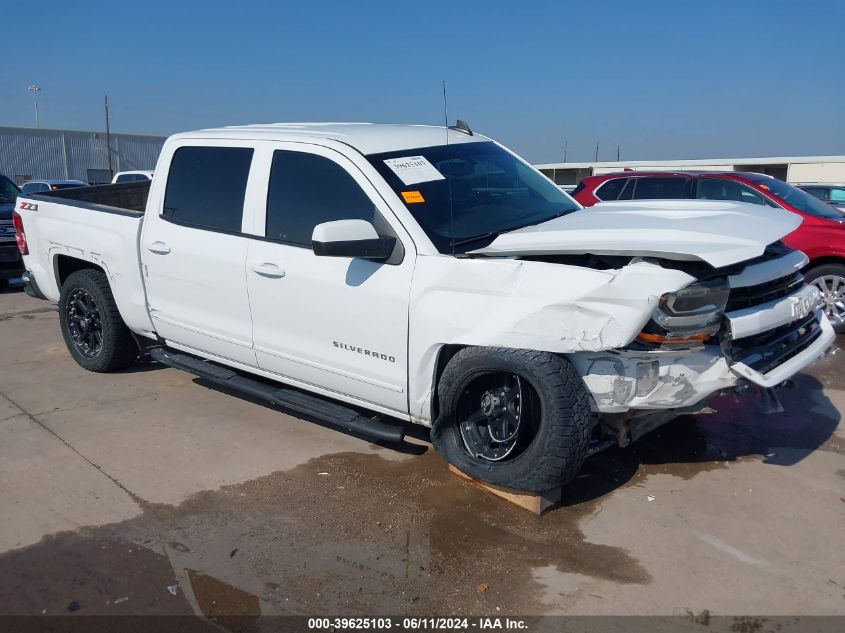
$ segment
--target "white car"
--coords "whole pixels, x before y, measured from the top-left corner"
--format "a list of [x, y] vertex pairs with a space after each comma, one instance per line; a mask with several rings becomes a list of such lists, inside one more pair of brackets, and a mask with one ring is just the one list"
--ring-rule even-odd
[[799, 272], [807, 258], [779, 242], [801, 219], [785, 211], [733, 202], [663, 200], [599, 205], [584, 211], [548, 179], [501, 145], [469, 130], [427, 126], [352, 124], [275, 124], [206, 130], [172, 136], [165, 142], [146, 201], [133, 192], [93, 190], [89, 198], [63, 201], [60, 192], [19, 198], [17, 223], [30, 293], [58, 303], [62, 333], [71, 355], [83, 368], [100, 372], [122, 368], [142, 354], [238, 391], [381, 440], [402, 440], [401, 419], [431, 427], [433, 446], [458, 469], [485, 482], [538, 492], [570, 482], [588, 455], [612, 445], [624, 445], [680, 414], [704, 412], [708, 395], [749, 383], [765, 391], [778, 385], [822, 355], [835, 335], [817, 308], [818, 290], [803, 283]]
[[115, 174], [112, 180], [113, 184], [132, 182], [144, 182], [153, 180], [154, 171], [150, 170], [134, 170], [132, 171], [122, 171]]

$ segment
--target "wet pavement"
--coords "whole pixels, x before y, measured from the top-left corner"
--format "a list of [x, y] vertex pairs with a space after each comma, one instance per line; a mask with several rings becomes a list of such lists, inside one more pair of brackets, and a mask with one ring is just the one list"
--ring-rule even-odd
[[828, 356], [781, 393], [786, 413], [762, 416], [756, 403], [727, 396], [713, 398], [714, 415], [680, 418], [625, 450], [613, 449], [590, 459], [557, 508], [538, 518], [454, 477], [418, 433], [403, 450], [380, 446], [212, 389], [187, 374], [147, 364], [109, 376], [83, 372], [66, 356], [53, 310], [16, 292], [0, 292], [0, 605], [0, 614], [58, 614], [76, 601], [79, 614], [203, 614], [226, 627], [228, 618], [276, 614], [688, 614], [845, 614], [845, 438], [840, 413], [845, 407], [845, 353]]

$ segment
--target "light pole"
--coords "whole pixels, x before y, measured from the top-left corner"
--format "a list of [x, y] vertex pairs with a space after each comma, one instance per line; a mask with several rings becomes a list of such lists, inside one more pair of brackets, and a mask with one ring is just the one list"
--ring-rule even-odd
[[33, 85], [28, 86], [27, 90], [32, 93], [34, 98], [35, 114], [36, 128], [40, 128], [38, 112], [37, 97], [37, 93], [41, 91], [41, 87], [35, 84], [31, 84]]

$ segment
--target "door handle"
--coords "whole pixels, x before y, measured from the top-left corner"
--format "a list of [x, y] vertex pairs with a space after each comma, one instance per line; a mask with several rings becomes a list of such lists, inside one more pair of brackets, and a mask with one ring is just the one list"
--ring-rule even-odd
[[264, 262], [259, 264], [253, 264], [249, 267], [256, 273], [262, 276], [270, 278], [281, 278], [285, 276], [285, 271], [275, 264], [270, 262]]
[[153, 241], [152, 243], [148, 244], [147, 249], [153, 253], [162, 254], [167, 254], [171, 252], [170, 247], [166, 243], [159, 241]]

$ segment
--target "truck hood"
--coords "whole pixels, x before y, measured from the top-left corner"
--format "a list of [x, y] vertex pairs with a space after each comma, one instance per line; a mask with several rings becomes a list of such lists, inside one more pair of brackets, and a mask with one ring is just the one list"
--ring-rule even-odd
[[0, 202], [0, 220], [8, 220], [12, 218], [12, 214], [15, 208], [13, 203]]
[[502, 234], [486, 247], [470, 253], [498, 256], [573, 254], [591, 254], [659, 257], [674, 260], [703, 261], [715, 267], [722, 267], [751, 259], [762, 255], [766, 246], [796, 229], [801, 223], [801, 217], [788, 211], [746, 203], [697, 200], [651, 200], [647, 201], [602, 203], [543, 223]]

